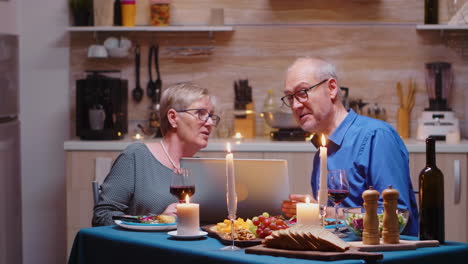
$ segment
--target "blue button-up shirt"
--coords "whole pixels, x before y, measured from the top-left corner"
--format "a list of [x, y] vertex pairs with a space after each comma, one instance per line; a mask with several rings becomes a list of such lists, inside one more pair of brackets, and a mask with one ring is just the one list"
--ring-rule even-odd
[[[356, 114], [352, 109], [349, 114], [329, 137], [327, 146], [328, 164], [328, 170], [341, 169], [346, 169], [348, 174], [350, 189], [349, 195], [341, 204], [346, 207], [363, 206], [362, 193], [371, 186], [380, 193], [390, 185], [399, 192], [398, 208], [408, 209], [410, 213], [409, 220], [403, 234], [418, 236], [418, 210], [409, 173], [409, 166], [408, 151], [396, 131], [388, 123]], [[320, 173], [320, 164], [319, 151], [317, 151], [314, 158], [314, 163], [311, 180], [313, 195], [317, 199]], [[382, 194], [378, 203], [382, 204]]]

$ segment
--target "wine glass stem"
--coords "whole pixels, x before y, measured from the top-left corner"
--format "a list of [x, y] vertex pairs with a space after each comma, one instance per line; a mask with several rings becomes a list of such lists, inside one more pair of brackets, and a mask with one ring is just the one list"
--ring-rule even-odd
[[234, 234], [235, 233], [234, 226], [234, 219], [231, 219], [231, 231], [232, 245], [233, 249], [235, 245], [234, 243], [235, 241]]
[[337, 230], [339, 230], [338, 225], [338, 206], [339, 206], [336, 202], [334, 206], [335, 208], [335, 233], [336, 233], [340, 232]]

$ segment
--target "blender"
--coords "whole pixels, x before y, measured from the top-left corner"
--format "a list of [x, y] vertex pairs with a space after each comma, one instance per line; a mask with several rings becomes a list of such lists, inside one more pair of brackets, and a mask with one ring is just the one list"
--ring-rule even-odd
[[429, 100], [429, 107], [424, 110], [418, 120], [417, 135], [417, 140], [424, 140], [428, 137], [431, 136], [438, 140], [446, 140], [448, 136], [453, 138], [453, 135], [458, 135], [458, 141], [459, 139], [459, 121], [456, 117], [455, 114], [449, 106], [449, 101], [453, 80], [453, 75], [450, 63], [444, 62], [433, 62], [431, 63], [426, 63], [426, 84]]

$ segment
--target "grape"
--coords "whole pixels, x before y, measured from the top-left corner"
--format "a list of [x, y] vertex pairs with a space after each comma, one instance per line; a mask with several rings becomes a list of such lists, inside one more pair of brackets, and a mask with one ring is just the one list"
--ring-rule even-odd
[[256, 226], [258, 226], [260, 223], [260, 221], [257, 217], [255, 220], [255, 217], [252, 221], [252, 223]]
[[270, 223], [269, 228], [272, 230], [277, 230], [277, 226], [275, 222], [271, 222], [273, 223]]
[[264, 221], [266, 217], [262, 215], [257, 218], [261, 221], [259, 222], [264, 222]]
[[262, 214], [262, 216], [267, 217], [269, 217], [269, 213], [265, 212]]
[[257, 228], [256, 233], [258, 233], [256, 234], [260, 236], [263, 232], [263, 229], [259, 228]]
[[272, 221], [268, 218], [266, 218], [263, 220], [263, 224], [266, 226], [269, 226], [271, 222]]

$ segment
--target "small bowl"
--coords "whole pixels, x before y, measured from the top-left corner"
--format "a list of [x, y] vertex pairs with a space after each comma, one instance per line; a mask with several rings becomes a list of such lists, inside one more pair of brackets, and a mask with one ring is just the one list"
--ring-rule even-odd
[[121, 47], [117, 48], [108, 49], [109, 57], [121, 58], [126, 57], [129, 55], [129, 48], [119, 48]]
[[[362, 236], [363, 226], [363, 218], [365, 214], [365, 207], [353, 207], [344, 209], [344, 215], [346, 224], [350, 230], [354, 232], [358, 236]], [[409, 215], [409, 211], [405, 209], [397, 209], [398, 220], [399, 224], [399, 229], [400, 233], [403, 231], [408, 221]], [[381, 234], [383, 227], [382, 221], [383, 223], [383, 217], [384, 207], [380, 205], [377, 210], [379, 221], [379, 230]]]

